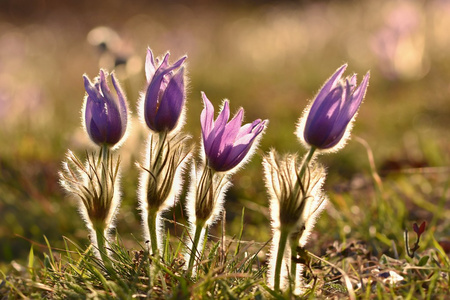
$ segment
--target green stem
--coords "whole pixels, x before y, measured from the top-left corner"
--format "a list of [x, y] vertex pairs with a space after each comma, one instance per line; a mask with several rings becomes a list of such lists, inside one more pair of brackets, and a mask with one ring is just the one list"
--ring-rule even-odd
[[102, 155], [102, 161], [104, 162], [105, 166], [106, 169], [108, 165], [108, 163], [107, 165], [109, 153], [109, 148], [107, 144], [103, 144], [101, 147]]
[[97, 247], [100, 254], [101, 260], [102, 260], [104, 265], [106, 266], [109, 261], [109, 258], [107, 254], [106, 241], [104, 234], [104, 230], [105, 231], [103, 226], [97, 226], [93, 225], [95, 226], [95, 231], [97, 243]]
[[155, 152], [156, 156], [154, 161], [154, 165], [152, 167], [152, 162], [150, 159], [150, 169], [154, 169], [152, 170], [157, 171], [161, 168], [161, 163], [163, 162], [164, 158], [164, 148], [167, 143], [166, 142], [167, 137], [167, 133], [168, 132], [164, 131], [158, 134], [158, 139], [156, 147], [157, 147], [157, 151]]
[[300, 235], [296, 234], [291, 234], [290, 238], [289, 238], [291, 250], [291, 260], [290, 273], [291, 283], [294, 283], [294, 288], [295, 290], [296, 276], [297, 262], [294, 258], [298, 257], [297, 256], [297, 248]]
[[192, 271], [197, 252], [197, 250], [201, 235], [203, 229], [203, 225], [197, 224], [195, 229], [194, 239], [192, 245], [188, 267], [188, 273], [190, 274]]
[[306, 171], [306, 169], [314, 154], [316, 150], [316, 148], [315, 147], [311, 147], [304, 160], [300, 169], [299, 176], [300, 179], [302, 179]]
[[152, 251], [152, 255], [156, 255], [155, 256], [159, 255], [158, 245], [157, 234], [156, 222], [157, 220], [158, 214], [152, 210], [149, 212], [148, 219], [148, 223], [150, 238], [151, 247]]
[[[109, 209], [108, 202], [109, 193], [108, 178], [108, 173], [109, 163], [108, 165], [109, 157], [109, 148], [105, 143], [101, 147], [101, 158], [102, 160], [100, 165], [101, 166], [101, 183], [103, 191], [102, 196], [103, 206]], [[107, 251], [105, 241], [105, 228], [104, 221], [97, 224], [94, 224], [97, 241], [98, 250], [102, 259], [105, 265], [108, 259], [107, 255]]]
[[[109, 174], [109, 147], [105, 144], [104, 143], [101, 147], [101, 160], [102, 160], [100, 165], [101, 179], [101, 188], [103, 189], [102, 198], [103, 203], [102, 206], [108, 209], [111, 209], [110, 204], [111, 206], [110, 200], [109, 202], [110, 196], [110, 190], [108, 178]], [[113, 193], [113, 188], [111, 190]]]
[[284, 228], [280, 230], [280, 237], [277, 254], [276, 261], [275, 269], [274, 286], [275, 291], [279, 291], [280, 289], [280, 281], [282, 264], [285, 250], [288, 236], [290, 231], [285, 229], [287, 228]]

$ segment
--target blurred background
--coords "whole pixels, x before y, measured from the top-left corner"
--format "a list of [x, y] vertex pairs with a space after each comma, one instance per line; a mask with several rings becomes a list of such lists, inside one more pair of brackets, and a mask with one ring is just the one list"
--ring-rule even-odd
[[[144, 65], [147, 46], [159, 57], [170, 49], [172, 62], [184, 54], [188, 55], [189, 88], [186, 131], [193, 136], [192, 142], [198, 144], [200, 137], [199, 117], [202, 107], [200, 91], [204, 91], [217, 108], [225, 97], [230, 99], [233, 112], [242, 106], [246, 113], [245, 120], [250, 122], [257, 118], [269, 119], [270, 123], [258, 152], [247, 167], [233, 176], [233, 187], [227, 195], [227, 235], [238, 235], [242, 207], [246, 207], [244, 238], [262, 243], [270, 239], [267, 197], [262, 180], [261, 155], [273, 147], [280, 152], [305, 152], [294, 136], [295, 125], [304, 108], [328, 77], [343, 63], [349, 63], [347, 74], [358, 73], [359, 81], [369, 69], [371, 73], [370, 85], [353, 130], [353, 135], [364, 139], [370, 147], [385, 189], [381, 198], [376, 196], [366, 148], [354, 138], [340, 153], [321, 156], [321, 160], [328, 168], [329, 175], [325, 187], [331, 199], [331, 206], [322, 216], [317, 228], [315, 248], [318, 252], [336, 239], [370, 239], [373, 229], [390, 231], [389, 217], [369, 213], [365, 208], [377, 206], [376, 200], [383, 199], [405, 228], [415, 221], [434, 219], [434, 233], [440, 238], [450, 237], [449, 219], [450, 85], [450, 2], [443, 0], [413, 1], [226, 1], [115, 1], [0, 0], [0, 266], [14, 260], [24, 260], [32, 243], [44, 244], [44, 234], [54, 247], [62, 247], [64, 235], [81, 244], [87, 244], [87, 232], [77, 212], [76, 201], [67, 197], [58, 184], [58, 173], [68, 148], [83, 157], [85, 149], [94, 150], [80, 124], [84, 89], [82, 76], [85, 72], [91, 79], [97, 75], [100, 67], [115, 71], [127, 95], [134, 119], [131, 135], [119, 152], [123, 161], [123, 202], [118, 221], [118, 232], [129, 247], [136, 248], [136, 241], [141, 239], [136, 193], [138, 173], [134, 163], [141, 160], [144, 142], [149, 132], [137, 119], [137, 100], [145, 84]], [[182, 207], [179, 203], [166, 217], [185, 224]], [[171, 229], [180, 237], [182, 228]]]

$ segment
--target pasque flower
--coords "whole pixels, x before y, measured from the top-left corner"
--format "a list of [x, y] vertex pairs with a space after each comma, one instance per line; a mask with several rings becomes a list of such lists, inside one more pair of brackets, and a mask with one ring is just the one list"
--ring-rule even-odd
[[[182, 65], [186, 58], [186, 55], [170, 66], [169, 63], [169, 53], [166, 54], [161, 62], [153, 57], [152, 51], [148, 49], [147, 54], [145, 68], [148, 85], [144, 97], [143, 114], [145, 122], [150, 129], [156, 132], [171, 131], [176, 128], [183, 111], [186, 95], [184, 79], [184, 68]], [[178, 72], [174, 72], [177, 68]]]
[[243, 109], [241, 108], [230, 122], [228, 122], [230, 114], [229, 103], [225, 100], [223, 108], [216, 120], [214, 122], [214, 107], [203, 92], [202, 96], [205, 107], [201, 114], [201, 125], [204, 150], [209, 167], [216, 171], [221, 172], [229, 171], [234, 168], [242, 162], [252, 147], [253, 143], [264, 129], [267, 121], [258, 119], [241, 127], [243, 116]]
[[145, 67], [147, 82], [146, 91], [142, 94], [139, 109], [141, 118], [151, 130], [147, 146], [144, 162], [141, 166], [140, 186], [138, 194], [145, 239], [149, 241], [149, 249], [153, 255], [159, 255], [163, 240], [163, 235], [161, 213], [176, 204], [182, 185], [182, 173], [190, 151], [186, 146], [186, 142], [189, 136], [180, 132], [183, 122], [183, 115], [186, 97], [184, 67], [182, 66], [187, 56], [182, 57], [172, 65], [169, 65], [169, 52], [165, 55], [162, 61], [154, 57], [152, 51], [148, 48]]
[[122, 141], [127, 129], [129, 117], [125, 96], [113, 74], [111, 74], [112, 82], [117, 95], [113, 95], [107, 84], [107, 73], [101, 69], [93, 84], [86, 75], [83, 76], [85, 89], [87, 94], [84, 101], [82, 113], [82, 122], [91, 140], [101, 148], [99, 152], [87, 153], [87, 159], [86, 164], [69, 150], [67, 160], [63, 162], [63, 170], [60, 174], [60, 182], [65, 189], [79, 200], [80, 212], [88, 228], [91, 232], [90, 239], [94, 246], [94, 252], [107, 268], [111, 266], [109, 261], [107, 243], [110, 231], [114, 226], [114, 221], [121, 200], [120, 183], [120, 158], [115, 158], [110, 148], [116, 146]]
[[229, 101], [224, 101], [224, 106], [218, 117], [214, 121], [214, 107], [202, 91], [202, 97], [205, 107], [200, 116], [205, 160], [197, 171], [194, 164], [191, 179], [191, 187], [189, 191], [186, 208], [191, 229], [190, 239], [188, 243], [188, 270], [193, 272], [195, 258], [198, 257], [198, 251], [203, 243], [206, 231], [218, 218], [222, 214], [224, 202], [224, 195], [230, 184], [230, 176], [237, 167], [242, 165], [251, 152], [264, 129], [267, 121], [258, 119], [242, 126], [243, 109], [239, 110], [232, 120], [228, 122], [230, 115]]
[[370, 77], [369, 71], [364, 77], [361, 83], [357, 88], [356, 75], [342, 79], [341, 77], [348, 65], [344, 64], [328, 79], [317, 95], [308, 112], [301, 118], [300, 125], [297, 130], [297, 135], [309, 145], [318, 149], [325, 150], [333, 148], [344, 143], [346, 139], [345, 136], [350, 129], [350, 124], [364, 98]]
[[114, 74], [110, 74], [117, 97], [112, 94], [108, 86], [106, 78], [107, 74], [104, 70], [100, 70], [100, 75], [95, 79], [93, 84], [86, 75], [83, 76], [85, 89], [87, 93], [84, 104], [84, 125], [91, 140], [95, 143], [100, 146], [104, 145], [113, 146], [119, 143], [125, 134], [127, 128], [128, 116], [127, 102], [119, 84], [115, 78]]

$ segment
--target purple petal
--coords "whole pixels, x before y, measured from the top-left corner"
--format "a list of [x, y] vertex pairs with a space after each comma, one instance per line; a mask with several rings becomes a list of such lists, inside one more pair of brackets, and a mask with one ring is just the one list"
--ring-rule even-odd
[[105, 101], [108, 107], [113, 107], [116, 111], [117, 109], [117, 104], [111, 92], [107, 83], [105, 74], [103, 70], [100, 70], [100, 85], [101, 91], [103, 95], [103, 101]]
[[177, 123], [184, 105], [185, 100], [184, 77], [184, 68], [181, 68], [171, 79], [168, 84], [161, 98], [160, 105], [155, 118], [155, 123], [158, 131], [167, 130], [165, 129], [171, 130], [175, 127]]
[[310, 144], [320, 148], [322, 144], [326, 142], [334, 127], [335, 123], [340, 111], [339, 109], [341, 104], [343, 91], [343, 86], [338, 86], [332, 91], [327, 96], [320, 106], [317, 106], [317, 111], [316, 115], [309, 114], [306, 123], [304, 133], [304, 137], [306, 141]]
[[255, 127], [261, 124], [261, 123], [263, 124], [266, 122], [261, 122], [261, 119], [257, 119], [251, 123], [248, 123], [241, 127], [237, 136], [236, 135], [236, 140], [238, 140], [243, 136], [253, 131]]
[[153, 77], [156, 71], [157, 67], [155, 63], [154, 57], [152, 52], [150, 48], [148, 48], [147, 51], [145, 66], [145, 70], [147, 82], [149, 83]]
[[360, 85], [355, 90], [351, 96], [351, 98], [347, 100], [345, 107], [343, 109], [343, 113], [342, 117], [343, 121], [348, 123], [353, 117], [357, 111], [361, 104], [366, 92], [368, 85], [370, 77], [370, 73], [368, 72], [363, 79]]
[[204, 104], [204, 108], [201, 114], [201, 124], [203, 141], [205, 145], [205, 148], [211, 146], [205, 144], [207, 140], [207, 139], [211, 132], [213, 127], [214, 117], [214, 108], [212, 104], [209, 100], [204, 92], [201, 92], [202, 97]]
[[213, 128], [207, 139], [206, 144], [210, 145], [210, 148], [205, 151], [207, 152], [214, 153], [218, 153], [220, 148], [220, 142], [222, 138], [222, 136], [225, 130], [225, 126], [228, 121], [230, 113], [229, 104], [229, 103], [226, 99], [222, 110], [214, 123]]
[[221, 157], [226, 158], [234, 143], [237, 135], [239, 133], [243, 117], [243, 109], [241, 108], [231, 121], [226, 125], [222, 135], [220, 138], [215, 140], [219, 142], [218, 145], [218, 152]]
[[357, 85], [357, 76], [358, 75], [354, 74], [350, 77], [350, 79], [347, 78], [347, 80], [349, 83], [351, 87], [352, 92]]
[[255, 131], [242, 137], [236, 141], [228, 155], [223, 159], [225, 163], [222, 166], [222, 170], [217, 171], [222, 171], [229, 170], [233, 168], [239, 164], [245, 157], [251, 148], [256, 137], [261, 133], [264, 128], [264, 122]]
[[333, 147], [338, 144], [344, 135], [346, 131], [346, 126], [349, 124], [347, 123], [345, 124], [336, 125], [336, 132], [332, 132], [321, 146], [322, 149], [328, 149]]
[[[251, 132], [243, 136], [236, 140], [231, 150], [224, 159], [227, 163], [222, 167], [226, 170], [232, 169], [240, 163], [248, 153], [252, 146], [254, 141], [257, 137], [265, 128], [266, 120], [261, 122], [261, 120], [257, 120], [251, 124], [255, 124]], [[256, 125], [255, 122], [259, 122]]]
[[[100, 84], [102, 92], [104, 91], [108, 93], [110, 93], [110, 90], [107, 84], [106, 78], [106, 74], [105, 74], [104, 70], [101, 69], [100, 72]], [[104, 95], [105, 97], [105, 94]]]
[[114, 75], [115, 74], [111, 74], [111, 77], [113, 85], [117, 93], [119, 101], [119, 107], [121, 122], [123, 127], [122, 130], [123, 134], [125, 133], [128, 122], [128, 110], [127, 103], [125, 95], [122, 90], [119, 83], [116, 79]]
[[336, 85], [339, 81], [343, 73], [346, 69], [347, 68], [347, 64], [342, 65], [339, 69], [337, 69], [333, 75], [328, 79], [324, 85], [320, 90], [318, 94], [315, 98], [314, 102], [310, 110], [309, 115], [315, 115], [319, 106], [320, 106], [327, 96], [336, 86]]
[[90, 137], [95, 143], [100, 144], [105, 142], [107, 134], [107, 128], [106, 124], [108, 123], [108, 117], [106, 113], [105, 103], [102, 101], [96, 101], [92, 99], [92, 98], [88, 96], [86, 104], [85, 118], [86, 128]]
[[86, 75], [83, 75], [85, 89], [88, 95], [88, 96], [92, 98], [92, 100], [97, 101], [102, 97], [99, 92], [92, 83]]
[[231, 121], [226, 124], [225, 128], [225, 132], [223, 136], [222, 137], [224, 141], [230, 141], [234, 142], [234, 141], [240, 130], [243, 118], [243, 109], [241, 108], [235, 115]]
[[165, 75], [177, 68], [183, 63], [187, 56], [180, 58], [176, 63], [169, 67], [168, 68], [168, 64], [169, 52], [165, 56], [163, 61], [155, 72], [155, 73], [147, 89], [145, 97], [144, 106], [144, 114], [145, 120], [148, 126], [153, 130], [157, 131], [155, 124], [155, 118], [160, 105], [160, 98], [161, 85]]

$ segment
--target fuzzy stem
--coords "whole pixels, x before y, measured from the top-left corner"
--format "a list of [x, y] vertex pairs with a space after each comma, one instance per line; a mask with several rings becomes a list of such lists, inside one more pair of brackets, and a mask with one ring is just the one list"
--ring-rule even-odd
[[108, 166], [107, 161], [108, 163], [109, 149], [109, 148], [107, 144], [103, 144], [101, 147], [102, 156], [102, 160], [105, 165], [105, 168], [109, 167]]
[[107, 266], [109, 259], [107, 254], [106, 241], [105, 237], [104, 232], [105, 231], [103, 226], [95, 226], [95, 232], [96, 236], [97, 244], [98, 251], [100, 255], [100, 257], [104, 265]]
[[[156, 152], [157, 156], [154, 162], [153, 170], [158, 170], [161, 166], [162, 161], [164, 160], [163, 156], [164, 152], [164, 147], [167, 143], [167, 132], [165, 131], [158, 133], [157, 150]], [[150, 160], [150, 164], [152, 163]], [[152, 168], [152, 166], [149, 167]]]
[[[103, 144], [101, 147], [101, 158], [102, 160], [100, 165], [101, 167], [101, 185], [105, 192], [102, 195], [102, 201], [104, 201], [104, 205], [107, 206], [108, 199], [109, 195], [108, 176], [109, 170], [109, 148], [107, 144]], [[102, 259], [105, 266], [108, 260], [106, 245], [105, 230], [106, 229], [104, 224], [94, 224], [96, 236], [98, 249], [98, 250]], [[109, 206], [108, 209], [112, 209]]]
[[[110, 193], [110, 189], [108, 180], [109, 172], [109, 167], [110, 151], [109, 147], [105, 144], [103, 144], [100, 151], [101, 153], [101, 161], [100, 165], [101, 179], [101, 189], [103, 189], [103, 191], [101, 201], [103, 201], [103, 205], [109, 209], [111, 209], [109, 201]], [[115, 191], [114, 190], [112, 186], [111, 188], [111, 192]], [[114, 185], [113, 181], [111, 184]], [[104, 227], [103, 230], [105, 229]]]
[[315, 147], [311, 147], [305, 158], [302, 163], [299, 174], [299, 178], [302, 179], [306, 171], [307, 167], [313, 156], [316, 149]]
[[203, 224], [196, 224], [195, 227], [195, 232], [191, 250], [189, 262], [188, 267], [188, 273], [190, 274], [192, 271], [193, 265], [196, 257], [197, 251], [198, 246], [203, 228]]
[[297, 263], [296, 259], [297, 257], [297, 250], [299, 238], [302, 235], [298, 234], [295, 233], [290, 235], [289, 240], [290, 245], [291, 249], [291, 256], [290, 275], [291, 281], [294, 285], [294, 290], [295, 288], [296, 281]]
[[155, 256], [159, 255], [158, 245], [157, 232], [156, 224], [158, 215], [157, 211], [151, 210], [150, 211], [148, 215], [148, 223], [150, 236], [151, 250], [151, 254]]
[[[157, 231], [156, 224], [158, 215], [159, 207], [154, 207], [150, 206], [154, 203], [153, 199], [150, 199], [151, 196], [147, 190], [148, 215], [147, 221], [147, 225], [149, 229], [150, 240], [151, 246], [151, 254], [156, 256], [160, 254], [158, 248], [158, 244]], [[161, 165], [163, 158], [164, 147], [166, 140], [167, 134], [164, 130], [164, 132], [158, 134], [158, 139], [156, 145], [156, 151], [154, 152], [153, 151], [152, 147], [150, 147], [149, 160], [149, 170], [152, 170], [152, 172], [159, 169]], [[159, 182], [155, 182], [156, 188], [158, 188]], [[153, 153], [156, 153], [156, 157], [153, 157]], [[151, 139], [150, 143], [154, 142]], [[158, 176], [154, 179], [157, 180]]]
[[280, 288], [280, 281], [282, 264], [288, 236], [290, 231], [285, 228], [281, 228], [283, 229], [280, 229], [280, 236], [278, 248], [277, 253], [275, 269], [274, 278], [274, 290], [279, 292]]

